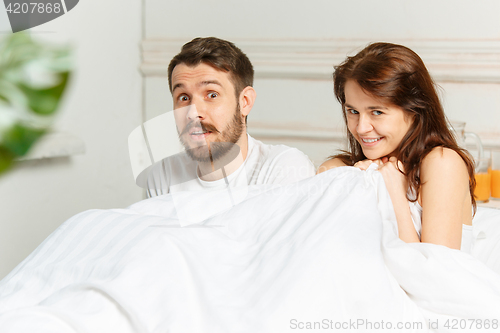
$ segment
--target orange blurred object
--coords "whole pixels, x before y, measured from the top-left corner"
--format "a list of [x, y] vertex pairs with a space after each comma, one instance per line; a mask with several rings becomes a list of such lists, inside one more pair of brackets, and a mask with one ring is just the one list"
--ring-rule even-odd
[[476, 183], [476, 187], [474, 192], [475, 198], [476, 196], [476, 201], [481, 202], [488, 202], [490, 196], [491, 188], [491, 178], [492, 178], [490, 173], [476, 173], [475, 176]]
[[493, 198], [497, 198], [500, 199], [500, 170], [490, 170], [491, 176], [491, 195]]

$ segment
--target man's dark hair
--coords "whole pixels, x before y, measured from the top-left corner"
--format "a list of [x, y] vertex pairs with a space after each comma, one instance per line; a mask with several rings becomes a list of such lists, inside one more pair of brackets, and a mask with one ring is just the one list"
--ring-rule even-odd
[[248, 86], [253, 86], [253, 80], [254, 72], [252, 64], [246, 55], [237, 47], [233, 43], [218, 38], [212, 37], [202, 38], [198, 37], [182, 46], [181, 52], [174, 57], [171, 61], [168, 68], [168, 78], [170, 91], [172, 91], [172, 73], [175, 67], [179, 64], [185, 64], [189, 66], [195, 66], [201, 63], [207, 64], [221, 71], [230, 73], [231, 80], [235, 89], [236, 96], [238, 99], [242, 90]]

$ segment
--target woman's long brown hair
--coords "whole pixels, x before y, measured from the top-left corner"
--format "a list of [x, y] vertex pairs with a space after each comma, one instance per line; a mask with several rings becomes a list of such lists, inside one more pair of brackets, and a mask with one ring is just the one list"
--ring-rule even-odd
[[[436, 91], [436, 86], [420, 57], [414, 52], [408, 48], [400, 45], [388, 43], [375, 43], [369, 45], [353, 57], [348, 57], [343, 63], [336, 67], [333, 76], [335, 96], [342, 105], [344, 120], [347, 128], [347, 120], [345, 108], [345, 85], [348, 80], [355, 80], [365, 92], [386, 103], [400, 107], [413, 117], [413, 123], [395, 152], [396, 158], [402, 162], [410, 189], [408, 199], [413, 202], [418, 199], [421, 187], [420, 172], [422, 161], [435, 147], [444, 147], [456, 151], [461, 157], [466, 165], [469, 175], [469, 188], [474, 212], [477, 208], [474, 196], [475, 181], [474, 174], [474, 162], [467, 151], [459, 147], [454, 136], [448, 126], [448, 122]], [[351, 165], [366, 158], [359, 143], [347, 129], [348, 149], [344, 154], [340, 154], [332, 157], [341, 159], [346, 165]]]

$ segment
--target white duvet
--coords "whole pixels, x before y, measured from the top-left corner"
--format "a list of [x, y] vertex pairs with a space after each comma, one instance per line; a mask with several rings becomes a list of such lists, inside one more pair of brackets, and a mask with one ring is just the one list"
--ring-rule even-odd
[[[472, 255], [431, 244], [407, 244], [399, 240], [393, 210], [381, 176], [377, 171], [342, 167], [289, 186], [259, 186], [232, 192], [241, 201], [231, 208], [222, 205], [224, 193], [201, 192], [162, 196], [138, 202], [126, 209], [85, 211], [68, 220], [0, 283], [0, 332], [52, 333], [95, 332], [152, 332], [157, 333], [236, 332], [356, 331], [427, 332], [500, 331], [500, 211], [480, 209], [474, 221], [475, 237]], [[176, 210], [179, 206], [197, 215], [196, 222], [179, 221]]]

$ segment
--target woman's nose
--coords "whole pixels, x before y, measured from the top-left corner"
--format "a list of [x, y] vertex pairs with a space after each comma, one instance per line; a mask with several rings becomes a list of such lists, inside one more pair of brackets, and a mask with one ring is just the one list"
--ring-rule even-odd
[[373, 128], [371, 121], [369, 117], [364, 115], [360, 115], [357, 128], [357, 132], [360, 134], [362, 134], [370, 132]]

